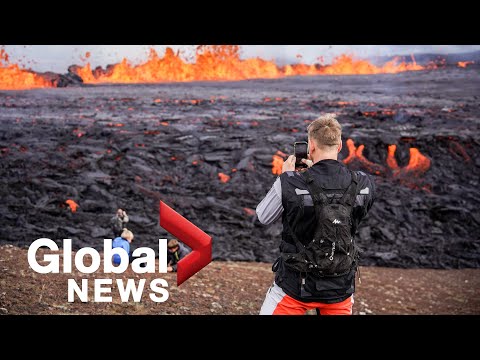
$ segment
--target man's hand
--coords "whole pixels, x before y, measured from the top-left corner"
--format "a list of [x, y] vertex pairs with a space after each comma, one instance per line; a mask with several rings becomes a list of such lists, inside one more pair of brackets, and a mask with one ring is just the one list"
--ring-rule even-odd
[[313, 166], [313, 161], [309, 159], [301, 159], [301, 162], [305, 164], [309, 168]]
[[284, 173], [288, 171], [295, 171], [295, 166], [296, 158], [294, 155], [290, 155], [287, 159], [288, 160], [284, 161], [282, 168], [282, 173]]
[[167, 268], [167, 272], [173, 272], [173, 267], [169, 266]]

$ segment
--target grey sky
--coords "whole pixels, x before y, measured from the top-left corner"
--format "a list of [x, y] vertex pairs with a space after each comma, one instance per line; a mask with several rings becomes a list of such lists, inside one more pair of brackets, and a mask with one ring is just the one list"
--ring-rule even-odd
[[[39, 71], [53, 71], [62, 73], [66, 72], [68, 66], [72, 64], [82, 64], [81, 57], [88, 51], [92, 53], [89, 60], [93, 66], [112, 64], [118, 62], [124, 57], [135, 63], [141, 62], [147, 58], [148, 50], [151, 46], [139, 45], [7, 45], [5, 47], [10, 56], [12, 62], [18, 62], [29, 68]], [[322, 56], [326, 62], [330, 62], [335, 56], [344, 53], [352, 54], [363, 59], [372, 56], [411, 54], [409, 53], [434, 53], [445, 54], [480, 50], [480, 45], [242, 45], [242, 51], [243, 57], [252, 57], [259, 56], [265, 59], [273, 59], [282, 64], [286, 62], [298, 62], [297, 55], [302, 55], [302, 60], [307, 63], [313, 63], [317, 61], [318, 57]], [[166, 46], [170, 46], [176, 49], [182, 49], [187, 54], [193, 55], [193, 46], [179, 45], [155, 45], [154, 48], [162, 55]]]

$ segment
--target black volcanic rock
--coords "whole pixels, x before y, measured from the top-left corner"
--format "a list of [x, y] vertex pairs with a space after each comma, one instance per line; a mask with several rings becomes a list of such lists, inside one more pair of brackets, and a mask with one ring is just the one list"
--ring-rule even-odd
[[[372, 173], [377, 187], [377, 200], [367, 218], [359, 228], [357, 238], [362, 250], [362, 265], [447, 268], [480, 266], [479, 209], [480, 152], [478, 91], [480, 75], [471, 69], [448, 68], [444, 70], [373, 76], [314, 77], [236, 82], [74, 87], [69, 90], [0, 91], [0, 225], [4, 232], [0, 242], [26, 246], [39, 237], [49, 237], [59, 243], [64, 238], [72, 238], [74, 248], [89, 246], [102, 249], [103, 239], [112, 237], [109, 220], [118, 207], [125, 208], [132, 219], [128, 226], [135, 234], [134, 246], [155, 246], [158, 239], [169, 235], [158, 224], [158, 203], [162, 200], [213, 237], [213, 258], [253, 261], [273, 261], [278, 255], [281, 221], [267, 227], [259, 223], [253, 211], [276, 179], [272, 171], [272, 155], [292, 152], [294, 141], [306, 140], [305, 127], [322, 112], [337, 112], [344, 127], [344, 140], [352, 138], [357, 156], [347, 164], [350, 168]], [[418, 160], [410, 159], [413, 147], [430, 161], [429, 169], [419, 170]], [[397, 170], [388, 165], [389, 145], [396, 145]], [[346, 159], [350, 153], [345, 142], [339, 159]], [[74, 213], [66, 202], [73, 199], [79, 206]], [[192, 99], [200, 99], [198, 106], [188, 102]], [[283, 100], [263, 102], [266, 97]], [[52, 81], [64, 81], [51, 75]]]
[[43, 73], [37, 73], [37, 75], [43, 78], [49, 82], [53, 87], [57, 87], [61, 88], [73, 85], [79, 85], [83, 83], [83, 80], [77, 75], [70, 72], [64, 75], [59, 74], [51, 72], [45, 72]]

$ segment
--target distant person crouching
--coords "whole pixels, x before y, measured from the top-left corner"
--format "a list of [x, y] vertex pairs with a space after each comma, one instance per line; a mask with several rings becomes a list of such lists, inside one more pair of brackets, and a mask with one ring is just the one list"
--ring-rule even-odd
[[[112, 248], [117, 248], [119, 247], [124, 249], [127, 253], [129, 257], [129, 261], [130, 263], [132, 259], [130, 255], [130, 243], [133, 241], [134, 237], [133, 233], [129, 230], [125, 228], [124, 228], [122, 232], [120, 237], [115, 238], [112, 243]], [[120, 264], [121, 260], [121, 259], [120, 255], [116, 254], [114, 254], [112, 260], [113, 260], [113, 264], [118, 265]]]
[[188, 254], [191, 252], [183, 245], [175, 239], [172, 239], [168, 241], [167, 247], [168, 249], [167, 255], [168, 263], [167, 272], [177, 272], [177, 263]]
[[127, 214], [123, 209], [119, 208], [116, 213], [116, 215], [111, 218], [111, 225], [115, 236], [121, 236], [122, 233], [126, 225], [129, 222], [129, 218]]

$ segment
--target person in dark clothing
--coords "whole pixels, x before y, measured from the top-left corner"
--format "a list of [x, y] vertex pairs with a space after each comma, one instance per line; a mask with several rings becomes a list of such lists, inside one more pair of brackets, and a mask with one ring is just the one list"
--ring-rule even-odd
[[350, 171], [343, 163], [338, 161], [338, 153], [342, 150], [341, 127], [333, 114], [326, 114], [311, 123], [308, 128], [309, 159], [300, 160], [309, 168], [296, 172], [295, 156], [291, 156], [284, 162], [282, 172], [266, 196], [255, 209], [260, 222], [267, 225], [272, 223], [281, 217], [283, 226], [282, 239], [280, 243], [280, 256], [271, 268], [275, 273], [275, 281], [268, 291], [260, 312], [261, 315], [282, 314], [304, 314], [308, 310], [316, 309], [319, 314], [340, 314], [351, 315], [352, 311], [359, 250], [354, 239], [359, 223], [367, 214], [373, 204], [375, 195], [375, 185], [373, 179], [362, 171]]
[[168, 240], [167, 246], [168, 250], [167, 255], [168, 264], [167, 271], [170, 272], [177, 272], [177, 263], [188, 254], [190, 253], [190, 250], [188, 249], [182, 244], [175, 239]]
[[129, 221], [129, 218], [127, 214], [123, 209], [119, 208], [116, 213], [116, 215], [112, 217], [110, 221], [113, 232], [116, 237], [120, 237], [126, 225]]

